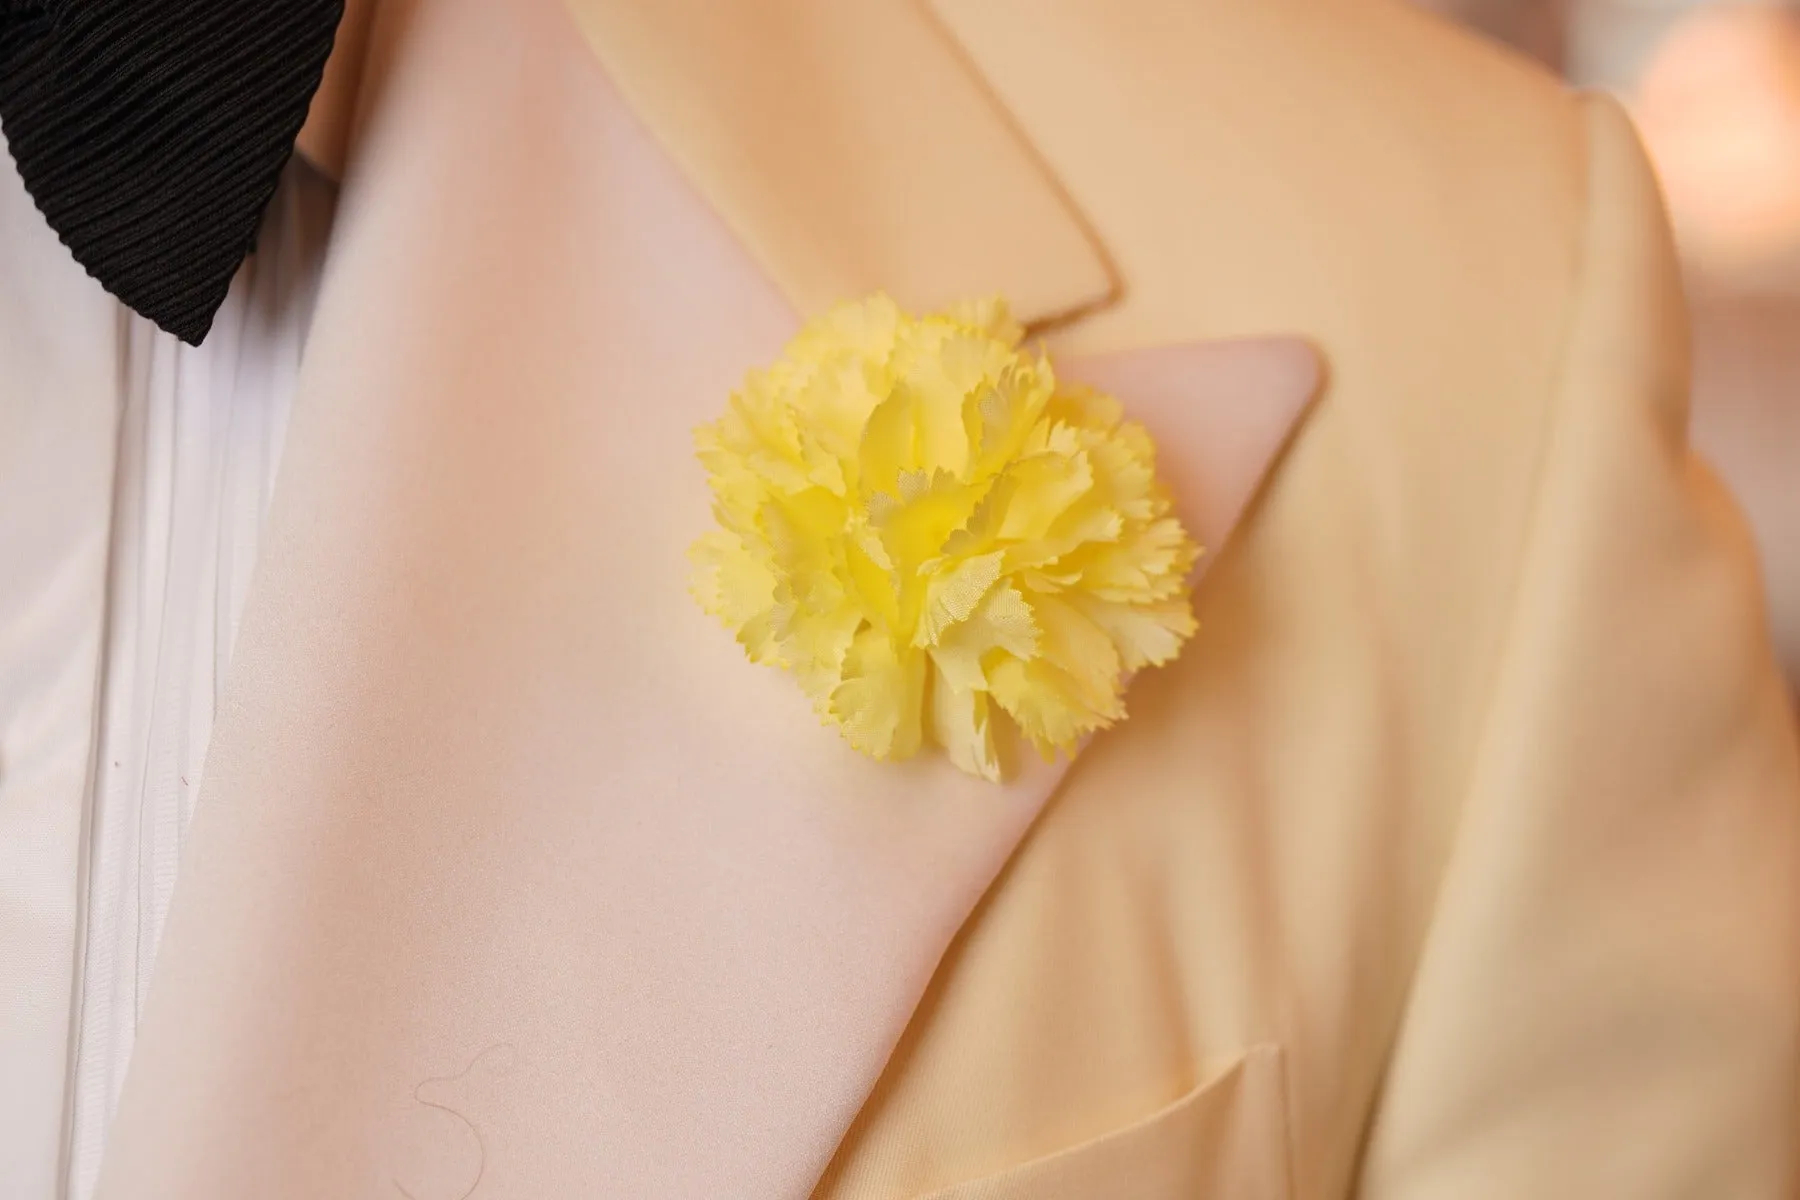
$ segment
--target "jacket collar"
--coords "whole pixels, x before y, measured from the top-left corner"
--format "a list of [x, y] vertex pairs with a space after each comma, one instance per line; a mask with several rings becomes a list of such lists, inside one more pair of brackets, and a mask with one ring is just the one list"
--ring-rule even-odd
[[[815, 312], [839, 300], [884, 288], [910, 309], [930, 309], [974, 295], [1004, 294], [1025, 323], [1041, 328], [1089, 314], [1117, 299], [1122, 285], [1103, 245], [957, 41], [924, 0], [845, 4], [824, 0], [658, 0], [568, 0], [568, 10], [600, 63], [648, 128], [799, 312]], [[367, 53], [377, 12], [374, 0], [347, 0], [335, 48], [299, 140], [299, 150], [333, 178], [341, 178], [391, 60]]]
[[569, 8], [601, 63], [646, 124], [799, 311], [810, 312], [881, 287], [910, 309], [931, 309], [972, 296], [1004, 293], [1024, 322], [1039, 325], [1087, 313], [1116, 297], [1120, 285], [1099, 241], [960, 47], [920, 0], [846, 4], [836, 0], [569, 0]]

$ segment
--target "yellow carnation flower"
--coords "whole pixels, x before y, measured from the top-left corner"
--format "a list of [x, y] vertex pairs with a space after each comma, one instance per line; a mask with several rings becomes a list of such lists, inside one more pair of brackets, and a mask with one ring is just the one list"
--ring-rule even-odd
[[1152, 440], [1107, 395], [1059, 385], [1048, 361], [1020, 350], [1021, 330], [997, 301], [915, 319], [881, 296], [836, 308], [806, 325], [772, 366], [750, 374], [721, 419], [697, 431], [698, 454], [709, 475], [718, 527], [694, 545], [696, 599], [735, 633], [751, 660], [792, 671], [822, 717], [860, 751], [880, 759], [904, 759], [932, 741], [962, 770], [996, 781], [1002, 776], [1003, 716], [1045, 756], [1073, 752], [1083, 737], [1124, 717], [1122, 690], [1131, 671], [1171, 660], [1195, 628], [1186, 581], [1199, 552], [1171, 511], [1170, 496], [1155, 478]]

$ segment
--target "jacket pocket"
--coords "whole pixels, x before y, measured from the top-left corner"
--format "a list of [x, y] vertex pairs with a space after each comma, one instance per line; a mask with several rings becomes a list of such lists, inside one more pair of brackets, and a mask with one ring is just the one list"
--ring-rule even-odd
[[1124, 1128], [1007, 1170], [934, 1192], [920, 1200], [1289, 1200], [1285, 1091], [1281, 1051], [1275, 1046], [1256, 1046], [1245, 1051], [1168, 1106]]

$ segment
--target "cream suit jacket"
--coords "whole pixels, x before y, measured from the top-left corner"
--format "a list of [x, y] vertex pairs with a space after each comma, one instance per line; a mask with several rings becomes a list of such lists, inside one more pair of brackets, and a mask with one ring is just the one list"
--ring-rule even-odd
[[[429, 0], [379, 6], [343, 99], [343, 193], [263, 554], [99, 1193], [102, 1200], [645, 1198], [651, 1200], [1776, 1200], [1794, 1193], [1800, 961], [1800, 768], [1739, 518], [1686, 444], [1684, 317], [1657, 189], [1626, 118], [1400, 7], [1346, 0]], [[707, 517], [685, 432], [809, 313], [880, 287], [913, 308], [1002, 291], [1061, 357], [1085, 361], [1156, 429], [1188, 510], [1215, 544], [1297, 413], [1305, 365], [1278, 354], [1209, 393], [1201, 340], [1297, 332], [1317, 346], [1325, 381], [1262, 490], [1198, 587], [1201, 634], [1177, 665], [1135, 682], [1130, 720], [1066, 763], [993, 789], [929, 761], [896, 768], [857, 760], [686, 601], [682, 550]]]

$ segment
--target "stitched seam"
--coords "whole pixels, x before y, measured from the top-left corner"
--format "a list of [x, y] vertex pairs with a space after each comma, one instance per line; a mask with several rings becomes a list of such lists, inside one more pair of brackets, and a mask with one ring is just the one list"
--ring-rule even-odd
[[1360, 1181], [1373, 1121], [1383, 1106], [1386, 1077], [1407, 1026], [1422, 965], [1427, 961], [1438, 933], [1444, 891], [1466, 849], [1466, 829], [1472, 797], [1491, 753], [1489, 747], [1511, 648], [1518, 642], [1527, 584], [1548, 518], [1547, 493], [1567, 407], [1562, 401], [1569, 384], [1573, 351], [1587, 325], [1590, 272], [1598, 210], [1593, 99], [1584, 94], [1577, 99], [1585, 155], [1581, 223], [1568, 313], [1560, 332], [1548, 383], [1558, 401], [1544, 423], [1533, 460], [1529, 497], [1515, 571], [1500, 630], [1486, 674], [1486, 695], [1459, 791], [1461, 799], [1454, 829], [1432, 890], [1431, 919], [1418, 942], [1406, 990], [1385, 1044], [1384, 1065], [1352, 1178]]
[[1284, 1200], [1293, 1200], [1297, 1196], [1298, 1164], [1298, 1149], [1293, 1119], [1294, 1065], [1291, 1058], [1281, 1046], [1277, 1045], [1272, 1049], [1277, 1058], [1277, 1080], [1280, 1088], [1279, 1109], [1281, 1149], [1282, 1189], [1280, 1193]]

